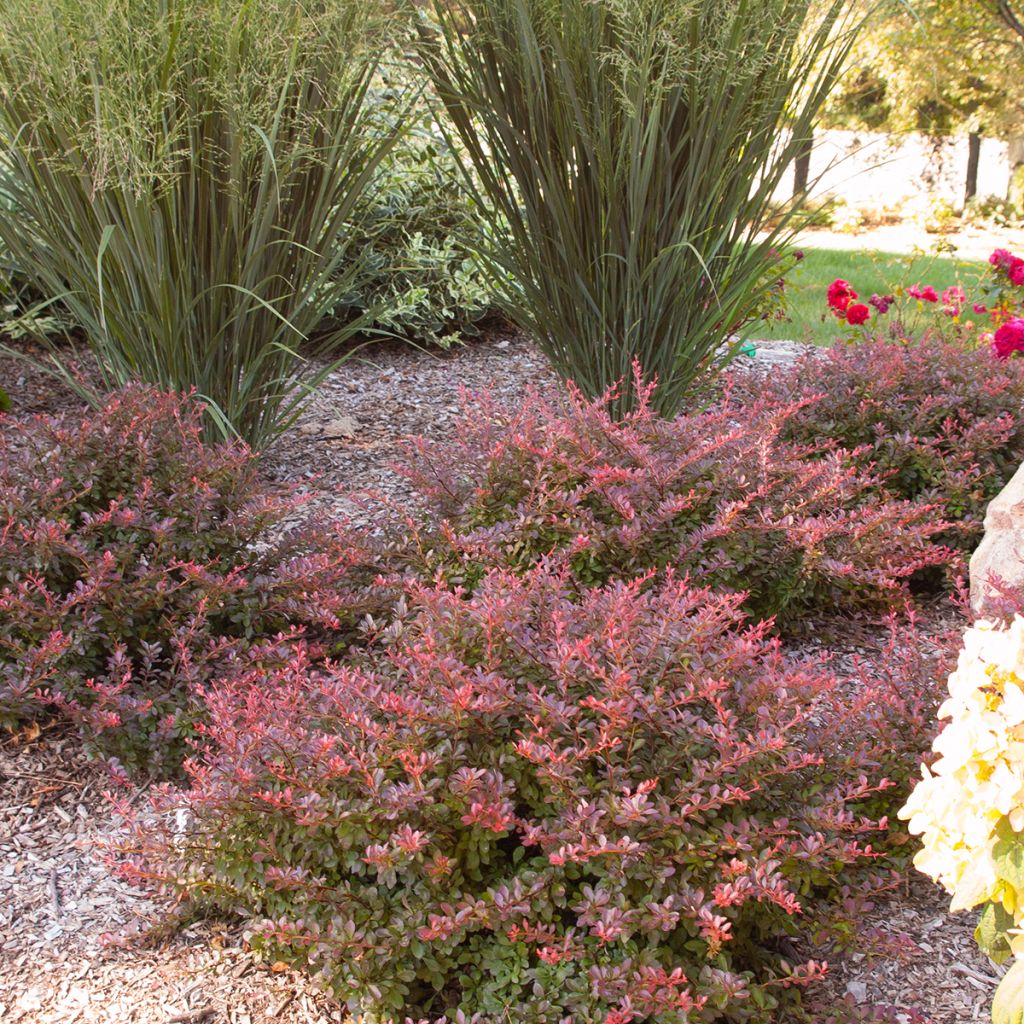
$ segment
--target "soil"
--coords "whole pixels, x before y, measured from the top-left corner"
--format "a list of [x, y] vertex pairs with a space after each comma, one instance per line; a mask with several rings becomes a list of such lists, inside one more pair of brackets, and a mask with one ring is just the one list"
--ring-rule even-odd
[[[217, 920], [175, 924], [174, 907], [119, 880], [98, 850], [103, 840], [118, 831], [120, 821], [104, 793], [109, 783], [100, 768], [87, 761], [75, 736], [61, 728], [32, 728], [0, 738], [0, 1021], [16, 1024], [317, 1024], [347, 1020], [345, 1010], [281, 964], [256, 964], [247, 956], [242, 926]], [[390, 466], [407, 434], [446, 437], [459, 407], [460, 390], [490, 388], [501, 400], [516, 404], [527, 388], [552, 382], [555, 378], [543, 357], [522, 338], [502, 334], [440, 354], [388, 343], [360, 352], [330, 376], [295, 426], [264, 454], [263, 469], [269, 479], [297, 485], [309, 494], [312, 511], [347, 516], [372, 527], [376, 495], [406, 499], [407, 484]], [[826, 994], [833, 1005], [843, 999], [867, 1011], [872, 1006], [892, 1006], [905, 1024], [951, 1024], [984, 1019], [1000, 972], [974, 946], [972, 915], [949, 916], [945, 894], [914, 873], [904, 888], [878, 905], [864, 924], [879, 936], [868, 948], [834, 956]], [[82, 400], [29, 367], [0, 357], [0, 381], [10, 380], [16, 415], [76, 409]], [[830, 638], [827, 645], [841, 665], [858, 653], [879, 655], [882, 638], [865, 630], [845, 645]], [[774, 342], [758, 346], [759, 365], [767, 369], [792, 359], [801, 346]]]

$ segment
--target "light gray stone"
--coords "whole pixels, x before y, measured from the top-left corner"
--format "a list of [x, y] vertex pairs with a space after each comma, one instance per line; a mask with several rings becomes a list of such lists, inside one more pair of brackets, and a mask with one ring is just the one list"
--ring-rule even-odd
[[984, 523], [984, 538], [970, 560], [971, 602], [972, 613], [980, 619], [986, 616], [995, 593], [989, 581], [991, 576], [997, 576], [1010, 585], [1024, 588], [1024, 464], [989, 506]]

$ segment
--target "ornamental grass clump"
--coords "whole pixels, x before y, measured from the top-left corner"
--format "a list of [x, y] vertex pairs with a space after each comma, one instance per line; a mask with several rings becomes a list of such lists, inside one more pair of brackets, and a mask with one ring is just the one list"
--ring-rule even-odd
[[825, 440], [801, 443], [783, 440], [791, 418], [800, 415], [803, 404], [750, 403], [737, 414], [727, 394], [719, 408], [670, 420], [655, 413], [654, 388], [636, 380], [637, 408], [620, 420], [614, 418], [616, 391], [591, 402], [574, 390], [547, 396], [532, 395], [516, 410], [502, 410], [485, 397], [469, 403], [451, 439], [442, 444], [419, 440], [410, 447], [407, 472], [433, 514], [429, 520], [409, 521], [411, 542], [405, 541], [406, 558], [424, 575], [442, 571], [451, 582], [471, 587], [490, 566], [527, 570], [537, 559], [558, 552], [583, 586], [674, 568], [712, 586], [745, 593], [744, 607], [757, 618], [774, 617], [781, 628], [796, 627], [809, 616], [857, 611], [873, 613], [904, 606], [915, 575], [949, 564], [954, 553], [933, 541], [945, 527], [935, 507], [892, 498], [880, 478], [857, 464], [857, 455]]
[[126, 769], [162, 773], [177, 771], [193, 727], [195, 689], [227, 671], [245, 654], [247, 667], [276, 658], [275, 634], [301, 635], [330, 653], [356, 638], [359, 618], [384, 606], [383, 592], [375, 589], [375, 557], [363, 539], [339, 526], [289, 522], [301, 517], [295, 496], [269, 492], [258, 478], [253, 453], [238, 442], [203, 443], [200, 407], [179, 397], [136, 388], [114, 396], [96, 415], [4, 421], [0, 436], [0, 726], [63, 713], [79, 726], [92, 750], [118, 758]]
[[[246, 915], [250, 942], [261, 957], [298, 966], [317, 977], [357, 1015], [381, 1021], [430, 1018], [535, 1024], [555, 1021], [774, 1022], [796, 993], [822, 976], [815, 940], [884, 885], [873, 843], [886, 827], [857, 809], [887, 787], [869, 768], [839, 778], [822, 753], [836, 681], [817, 664], [788, 664], [762, 625], [745, 626], [737, 598], [694, 588], [674, 576], [581, 590], [568, 574], [541, 564], [523, 575], [494, 570], [468, 595], [439, 585], [409, 584], [400, 617], [361, 658], [317, 671], [300, 646], [280, 670], [240, 675], [207, 691], [208, 722], [188, 793], [166, 788], [135, 824], [129, 873], [191, 895], [195, 904]], [[804, 938], [800, 953], [786, 940]]]
[[181, 393], [195, 389], [208, 405], [207, 436], [237, 435], [259, 447], [284, 426], [322, 371], [307, 374], [302, 354], [328, 350], [360, 324], [324, 325], [324, 318], [351, 291], [361, 257], [349, 244], [352, 218], [399, 129], [374, 117], [368, 100], [383, 28], [378, 6], [366, 0], [264, 0], [227, 4], [214, 0], [13, 0], [5, 5], [0, 33], [0, 193], [15, 212], [0, 219], [0, 240], [27, 280], [44, 295], [59, 300], [84, 331], [108, 388], [138, 380]]
[[799, 203], [778, 219], [771, 197], [809, 136], [815, 116], [835, 80], [857, 31], [855, 8], [834, 0], [814, 6], [803, 0], [466, 0], [435, 3], [435, 22], [421, 24], [419, 53], [471, 162], [487, 229], [481, 242], [504, 310], [539, 343], [557, 370], [595, 398], [621, 378], [628, 382], [612, 407], [620, 415], [636, 401], [629, 373], [634, 358], [663, 383], [655, 400], [659, 411], [674, 414], [686, 403], [694, 382], [734, 349], [730, 337], [761, 315], [778, 280]]

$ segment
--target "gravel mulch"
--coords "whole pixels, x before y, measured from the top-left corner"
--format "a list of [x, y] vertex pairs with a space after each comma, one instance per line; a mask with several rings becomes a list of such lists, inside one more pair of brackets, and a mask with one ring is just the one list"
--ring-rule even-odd
[[[247, 957], [241, 928], [213, 920], [160, 929], [173, 909], [114, 877], [97, 849], [120, 825], [104, 795], [106, 776], [86, 759], [72, 734], [49, 729], [0, 737], [0, 1021], [18, 1024], [319, 1024], [346, 1020], [343, 1009], [282, 965], [256, 965]], [[446, 436], [459, 407], [459, 389], [491, 389], [499, 399], [515, 404], [528, 386], [541, 386], [555, 380], [543, 357], [522, 339], [507, 335], [439, 354], [384, 344], [357, 355], [327, 380], [293, 429], [267, 451], [262, 469], [270, 479], [296, 484], [309, 493], [313, 508], [372, 524], [373, 508], [338, 492], [378, 492], [400, 501], [409, 495], [404, 480], [389, 468], [404, 435]], [[944, 894], [915, 876], [905, 890], [885, 900], [866, 923], [891, 937], [876, 950], [837, 957], [828, 988], [831, 1000], [896, 1006], [907, 1024], [953, 1024], [984, 1019], [998, 972], [974, 946], [972, 915], [948, 916]], [[23, 379], [9, 388], [19, 413], [69, 408], [78, 399], [22, 369]], [[822, 644], [836, 653], [840, 669], [856, 654], [877, 652], [878, 636], [862, 630], [855, 641]], [[758, 364], [768, 370], [792, 360], [804, 346], [772, 341], [758, 347]], [[11, 380], [11, 363], [0, 358], [0, 380]], [[140, 932], [149, 936], [145, 942], [128, 940]]]

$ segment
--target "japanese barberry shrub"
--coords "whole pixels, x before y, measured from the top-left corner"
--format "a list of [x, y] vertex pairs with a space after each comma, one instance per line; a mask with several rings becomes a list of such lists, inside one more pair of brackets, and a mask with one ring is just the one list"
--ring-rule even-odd
[[341, 643], [363, 613], [376, 610], [373, 559], [363, 541], [345, 531], [313, 523], [289, 530], [285, 524], [298, 516], [298, 501], [284, 492], [270, 493], [257, 476], [253, 454], [241, 443], [204, 444], [199, 403], [143, 388], [128, 388], [94, 414], [4, 420], [0, 441], [0, 722], [11, 724], [58, 708], [71, 715], [98, 750], [134, 768], [172, 770], [190, 730], [189, 691], [236, 660], [251, 640], [299, 630], [328, 645]]
[[443, 584], [407, 583], [406, 609], [357, 660], [318, 670], [299, 644], [291, 661], [272, 674], [239, 675], [209, 689], [202, 756], [190, 764], [192, 791], [163, 788], [136, 828], [130, 871], [191, 894], [198, 903], [247, 915], [249, 941], [261, 956], [301, 967], [319, 977], [353, 1012], [378, 1021], [442, 1017], [485, 1021], [685, 1024], [777, 1020], [778, 1008], [822, 975], [823, 965], [795, 953], [790, 937], [815, 935], [887, 883], [871, 845], [886, 826], [855, 810], [886, 788], [880, 777], [863, 771], [843, 777], [823, 764], [834, 679], [817, 664], [789, 664], [763, 624], [745, 625], [738, 597], [695, 588], [671, 574], [581, 589], [566, 568], [543, 564], [524, 573], [492, 570], [469, 595]]
[[853, 346], [838, 346], [806, 356], [788, 371], [752, 378], [742, 397], [758, 396], [780, 406], [801, 403], [781, 424], [781, 440], [809, 446], [826, 437], [855, 453], [855, 463], [884, 477], [886, 488], [906, 500], [936, 504], [940, 515], [955, 525], [942, 539], [968, 551], [978, 543], [986, 506], [1012, 476], [1024, 457], [1024, 366], [1017, 360], [999, 361], [986, 350], [932, 336], [913, 343], [869, 339]]
[[[859, 810], [874, 816], [893, 818], [919, 777], [921, 764], [929, 759], [929, 750], [937, 731], [936, 714], [945, 696], [943, 680], [955, 663], [963, 626], [959, 615], [922, 617], [912, 611], [909, 615], [892, 615], [887, 622], [888, 636], [872, 657], [854, 653], [834, 666], [841, 684], [824, 699], [830, 704], [829, 720], [835, 725], [822, 739], [831, 769], [852, 774], [862, 771], [886, 777], [893, 785], [873, 798]], [[890, 853], [904, 861], [912, 850], [906, 828], [891, 820], [884, 844]]]
[[486, 397], [468, 405], [451, 441], [414, 443], [408, 454], [408, 474], [424, 496], [438, 525], [420, 532], [413, 557], [422, 572], [444, 571], [447, 578], [470, 587], [488, 567], [507, 566], [523, 570], [553, 551], [562, 551], [580, 584], [591, 585], [670, 568], [697, 576], [705, 584], [746, 593], [745, 609], [758, 618], [774, 617], [784, 629], [809, 614], [894, 608], [906, 601], [908, 581], [919, 571], [948, 563], [952, 553], [932, 540], [944, 528], [936, 509], [892, 498], [870, 469], [859, 466], [864, 454], [843, 450], [830, 440], [789, 441], [810, 400], [784, 404], [755, 401], [735, 410], [727, 398], [718, 408], [669, 420], [655, 414], [650, 403], [651, 388], [636, 382], [638, 407], [618, 421], [610, 416], [608, 398], [590, 402], [571, 389], [567, 396], [531, 397], [516, 411], [503, 411]]

